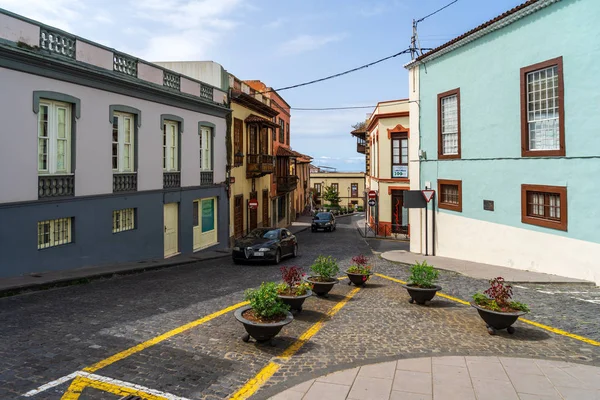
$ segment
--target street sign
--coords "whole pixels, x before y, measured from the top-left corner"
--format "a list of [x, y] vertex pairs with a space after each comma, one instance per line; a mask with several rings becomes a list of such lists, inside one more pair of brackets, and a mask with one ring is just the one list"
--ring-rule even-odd
[[375, 199], [371, 199], [368, 201], [368, 205], [372, 207], [374, 207], [376, 205], [376, 201]]
[[371, 199], [376, 199], [377, 197], [377, 192], [373, 190], [370, 190], [368, 193], [368, 198]]
[[427, 202], [428, 203], [432, 198], [435, 192], [434, 190], [423, 190], [421, 191], [423, 195]]
[[254, 199], [250, 199], [248, 203], [248, 208], [253, 209], [257, 209], [258, 207], [258, 203], [257, 199], [253, 198]]

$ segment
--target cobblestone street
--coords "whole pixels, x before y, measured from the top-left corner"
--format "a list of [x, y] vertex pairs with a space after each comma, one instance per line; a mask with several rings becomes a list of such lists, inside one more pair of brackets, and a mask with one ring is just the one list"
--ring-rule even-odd
[[[407, 358], [449, 355], [519, 357], [573, 362], [585, 365], [600, 366], [600, 326], [600, 288], [584, 285], [520, 285], [514, 289], [516, 299], [530, 305], [532, 312], [526, 316], [528, 320], [590, 339], [586, 342], [518, 321], [515, 334], [488, 335], [483, 322], [473, 308], [439, 296], [428, 306], [409, 305], [407, 293], [398, 282], [386, 278], [406, 280], [409, 267], [390, 262], [372, 254], [368, 244], [357, 231], [353, 222], [362, 217], [338, 218], [338, 230], [332, 233], [299, 232], [300, 256], [296, 259], [286, 259], [279, 265], [235, 265], [227, 258], [33, 293], [0, 299], [0, 399], [16, 399], [29, 392], [31, 399], [61, 399], [75, 379], [81, 382], [79, 399], [120, 399], [125, 393], [114, 388], [137, 385], [158, 398], [181, 399], [225, 399], [237, 392], [272, 362], [276, 361], [278, 368], [254, 395], [255, 399], [265, 399], [293, 386], [328, 373], [364, 365]], [[332, 255], [340, 261], [341, 277], [355, 254], [369, 254], [375, 271], [383, 276], [374, 276], [365, 288], [357, 290], [343, 280], [333, 289], [329, 298], [310, 297], [305, 303], [303, 312], [276, 337], [273, 346], [242, 342], [243, 327], [235, 319], [232, 311], [223, 312], [206, 321], [202, 318], [240, 303], [245, 289], [258, 286], [262, 281], [280, 281], [280, 265], [299, 265], [307, 270], [318, 254]], [[474, 292], [485, 290], [487, 282], [440, 270], [440, 283], [445, 294], [467, 301]], [[298, 338], [319, 322], [323, 321], [307, 341], [297, 342]], [[293, 343], [297, 351], [288, 358], [281, 355]], [[326, 314], [346, 299], [345, 304], [330, 318]], [[66, 376], [63, 380], [41, 387]]]

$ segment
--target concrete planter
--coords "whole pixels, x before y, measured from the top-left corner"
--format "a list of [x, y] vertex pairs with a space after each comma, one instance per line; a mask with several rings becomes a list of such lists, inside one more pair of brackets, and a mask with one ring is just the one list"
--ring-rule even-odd
[[260, 323], [251, 321], [243, 317], [243, 313], [251, 308], [251, 306], [246, 306], [239, 308], [235, 311], [234, 315], [237, 320], [243, 324], [247, 333], [242, 338], [243, 342], [248, 342], [250, 337], [254, 338], [258, 342], [265, 342], [269, 341], [279, 333], [283, 327], [293, 321], [293, 315], [289, 312], [287, 312], [286, 318], [282, 321], [271, 323]]
[[332, 281], [322, 282], [314, 280], [315, 277], [311, 276], [304, 279], [313, 285], [313, 291], [319, 296], [323, 296], [327, 297], [327, 295], [331, 290], [336, 283], [340, 282], [334, 278], [330, 278]]
[[346, 273], [349, 279], [348, 285], [355, 284], [353, 285], [365, 287], [367, 285], [366, 284], [371, 275], [371, 274], [366, 275], [353, 273], [350, 273], [346, 271]]
[[278, 296], [285, 304], [289, 305], [291, 310], [294, 311], [301, 312], [302, 310], [302, 306], [305, 300], [312, 295], [312, 291], [308, 290], [304, 295], [296, 296], [290, 296], [278, 295]]
[[413, 303], [416, 302], [417, 304], [424, 305], [427, 301], [431, 301], [435, 296], [437, 291], [441, 290], [443, 288], [437, 285], [433, 288], [421, 288], [416, 286], [408, 285], [402, 285], [408, 292], [411, 298], [410, 297], [409, 303]]
[[492, 335], [496, 334], [497, 330], [506, 329], [509, 334], [514, 334], [515, 328], [511, 326], [518, 320], [518, 318], [527, 313], [523, 311], [513, 312], [499, 312], [486, 309], [479, 306], [471, 302], [471, 306], [477, 309], [480, 316], [484, 321], [489, 334]]

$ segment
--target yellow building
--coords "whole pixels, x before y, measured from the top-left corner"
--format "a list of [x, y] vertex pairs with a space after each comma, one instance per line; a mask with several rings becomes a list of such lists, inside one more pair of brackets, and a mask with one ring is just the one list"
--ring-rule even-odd
[[408, 216], [408, 209], [404, 208], [403, 192], [410, 189], [408, 170], [409, 162], [408, 142], [410, 137], [409, 120], [409, 104], [407, 99], [380, 102], [363, 126], [351, 132], [357, 139], [357, 151], [366, 155], [366, 173], [365, 183], [367, 192], [373, 189], [377, 194], [376, 205], [367, 208], [367, 216], [369, 222], [378, 235], [387, 236], [408, 236], [410, 231]]
[[316, 209], [328, 208], [329, 203], [323, 197], [327, 187], [332, 187], [338, 192], [340, 200], [339, 207], [364, 209], [365, 203], [365, 172], [310, 172], [310, 184]]
[[296, 157], [294, 165], [292, 167], [292, 175], [298, 176], [298, 183], [297, 188], [294, 192], [294, 207], [298, 215], [310, 215], [311, 207], [310, 187], [309, 180], [310, 182], [309, 167], [312, 157], [299, 153], [294, 151]]

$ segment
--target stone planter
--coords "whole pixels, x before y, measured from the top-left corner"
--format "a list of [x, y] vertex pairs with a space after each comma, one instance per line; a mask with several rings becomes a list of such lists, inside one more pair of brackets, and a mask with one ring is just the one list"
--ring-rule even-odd
[[322, 296], [327, 297], [327, 295], [331, 290], [336, 283], [340, 282], [334, 278], [330, 278], [330, 281], [324, 282], [314, 280], [312, 279], [316, 277], [308, 276], [305, 280], [313, 285], [313, 290], [318, 296]]
[[239, 308], [235, 311], [234, 315], [237, 320], [243, 324], [247, 333], [242, 338], [243, 342], [248, 342], [250, 337], [254, 338], [258, 342], [265, 342], [269, 341], [279, 333], [283, 327], [293, 321], [293, 315], [289, 312], [287, 312], [286, 318], [282, 321], [271, 323], [260, 323], [251, 321], [243, 317], [243, 313], [251, 308], [251, 306], [246, 306]]
[[492, 335], [496, 334], [497, 330], [506, 329], [509, 334], [513, 334], [516, 330], [512, 325], [516, 322], [518, 318], [527, 313], [523, 311], [513, 312], [499, 312], [486, 309], [479, 306], [471, 302], [471, 306], [477, 309], [480, 316], [484, 321], [489, 334]]
[[350, 273], [346, 271], [346, 273], [349, 279], [348, 285], [354, 284], [355, 285], [364, 287], [369, 279], [371, 275], [371, 274], [366, 275], [353, 273]]
[[312, 291], [308, 290], [304, 295], [296, 296], [292, 296], [278, 295], [278, 296], [285, 304], [289, 305], [291, 310], [294, 311], [301, 312], [302, 310], [302, 306], [305, 300], [312, 295]]
[[409, 303], [413, 304], [412, 303], [416, 302], [417, 304], [424, 305], [427, 301], [431, 301], [435, 296], [437, 291], [441, 290], [443, 288], [437, 285], [433, 288], [422, 288], [414, 286], [408, 285], [402, 285], [408, 292], [410, 296]]

